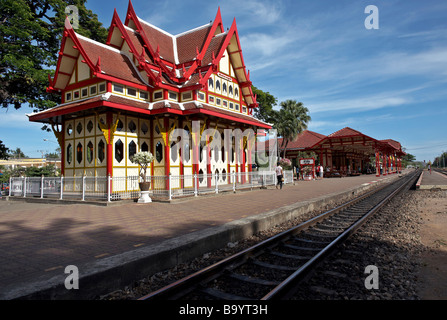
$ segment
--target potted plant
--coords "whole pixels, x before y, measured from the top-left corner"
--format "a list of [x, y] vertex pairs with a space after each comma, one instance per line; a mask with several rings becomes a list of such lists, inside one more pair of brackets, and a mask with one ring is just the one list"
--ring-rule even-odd
[[142, 182], [139, 183], [140, 190], [141, 192], [140, 197], [138, 201], [140, 203], [151, 202], [149, 197], [150, 181], [147, 181], [147, 169], [150, 164], [154, 161], [154, 156], [149, 152], [137, 152], [131, 157], [131, 161], [136, 164], [140, 165], [140, 177], [142, 178]]
[[312, 166], [304, 166], [302, 170], [303, 172], [303, 179], [306, 180], [312, 180]]

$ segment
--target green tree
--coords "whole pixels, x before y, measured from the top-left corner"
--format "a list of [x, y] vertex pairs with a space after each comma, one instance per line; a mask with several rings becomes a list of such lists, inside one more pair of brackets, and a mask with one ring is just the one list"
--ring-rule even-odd
[[25, 158], [29, 158], [30, 157], [26, 156], [20, 148], [16, 148], [14, 151], [10, 151], [10, 157], [17, 159]]
[[85, 7], [86, 0], [72, 0], [68, 1], [56, 0], [43, 1], [39, 0], [1, 0], [0, 5], [0, 105], [5, 108], [12, 106], [17, 109], [27, 102], [34, 111], [43, 110], [54, 106], [61, 101], [59, 95], [45, 92], [48, 85], [48, 73], [53, 76], [58, 56], [66, 16], [65, 9], [69, 4], [77, 7], [79, 18], [79, 27], [76, 32], [98, 41], [105, 42], [107, 35], [107, 31], [98, 20], [96, 15]]
[[268, 92], [265, 92], [253, 86], [252, 87], [253, 94], [256, 94], [259, 107], [254, 109], [253, 116], [258, 119], [265, 122], [272, 123], [274, 120], [275, 115], [275, 111], [273, 108], [277, 103], [277, 98], [272, 95]]
[[290, 141], [294, 141], [297, 137], [302, 131], [307, 129], [308, 123], [311, 119], [308, 108], [304, 107], [303, 103], [295, 100], [287, 100], [280, 103], [281, 109], [276, 112], [274, 127], [278, 132], [278, 136], [281, 136], [283, 138], [281, 146], [283, 149], [283, 157], [285, 157], [286, 153], [287, 146]]
[[7, 160], [9, 157], [9, 148], [8, 148], [2, 143], [4, 142], [0, 140], [0, 159]]
[[53, 177], [57, 175], [58, 170], [56, 170], [55, 166], [51, 164], [46, 166], [38, 168], [39, 167], [27, 167], [25, 170], [25, 176], [30, 177], [41, 177], [42, 175], [46, 177]]

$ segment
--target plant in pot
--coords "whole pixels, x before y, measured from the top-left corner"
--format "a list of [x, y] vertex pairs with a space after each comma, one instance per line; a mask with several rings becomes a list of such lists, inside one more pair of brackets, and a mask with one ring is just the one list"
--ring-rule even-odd
[[154, 156], [149, 152], [138, 152], [134, 154], [131, 158], [131, 162], [138, 164], [140, 167], [140, 177], [142, 178], [142, 182], [138, 183], [141, 191], [141, 195], [138, 202], [151, 202], [149, 196], [148, 197], [150, 186], [150, 181], [147, 181], [147, 169], [150, 164], [154, 161]]

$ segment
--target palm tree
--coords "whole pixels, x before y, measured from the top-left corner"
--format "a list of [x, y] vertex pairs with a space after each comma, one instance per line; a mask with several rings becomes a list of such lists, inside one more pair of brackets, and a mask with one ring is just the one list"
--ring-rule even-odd
[[287, 100], [280, 103], [281, 108], [277, 114], [277, 118], [275, 122], [274, 127], [278, 132], [278, 136], [282, 136], [283, 140], [281, 146], [284, 149], [283, 156], [285, 158], [287, 146], [289, 142], [295, 140], [302, 131], [307, 129], [308, 123], [311, 119], [308, 108], [304, 107], [303, 103], [295, 100]]

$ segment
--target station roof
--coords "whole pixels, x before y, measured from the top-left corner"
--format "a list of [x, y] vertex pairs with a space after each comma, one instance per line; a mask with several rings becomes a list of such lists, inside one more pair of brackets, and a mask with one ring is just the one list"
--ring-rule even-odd
[[[311, 151], [318, 152], [322, 150], [329, 149], [333, 151], [337, 151], [347, 153], [353, 153], [366, 155], [373, 155], [376, 150], [387, 153], [396, 153], [400, 156], [405, 154], [402, 150], [401, 144], [397, 141], [390, 139], [382, 140], [378, 140], [349, 127], [346, 127], [326, 136], [309, 130], [306, 130], [299, 134], [296, 140], [289, 142], [287, 149], [291, 151], [296, 150]], [[281, 146], [282, 138], [278, 140], [280, 148]]]
[[[180, 103], [167, 100], [163, 100], [154, 102], [148, 102], [140, 101], [111, 93], [104, 94], [81, 100], [59, 105], [53, 108], [36, 113], [28, 114], [29, 120], [34, 122], [55, 123], [61, 123], [63, 116], [71, 115], [71, 116], [92, 114], [95, 112], [104, 112], [109, 108], [142, 114], [155, 115], [163, 113], [178, 115], [201, 115], [215, 117], [246, 124], [247, 125], [254, 125], [258, 127], [268, 129], [271, 125], [248, 115], [223, 109], [204, 103], [190, 102]], [[97, 109], [102, 107], [104, 109]]]
[[[287, 146], [287, 150], [304, 150], [313, 146], [325, 138], [327, 137], [323, 135], [309, 130], [305, 130], [299, 134], [296, 140], [289, 142]], [[278, 142], [279, 146], [283, 145], [282, 144], [283, 139], [279, 137]]]

